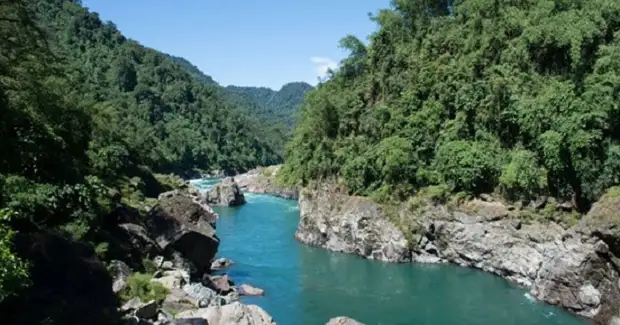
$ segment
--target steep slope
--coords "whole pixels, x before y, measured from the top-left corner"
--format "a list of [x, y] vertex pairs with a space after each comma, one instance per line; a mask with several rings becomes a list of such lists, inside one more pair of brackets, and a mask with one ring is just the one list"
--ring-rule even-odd
[[[70, 78], [80, 85], [81, 102], [90, 102], [97, 123], [106, 123], [107, 135], [100, 134], [92, 144], [103, 148], [92, 152], [105, 156], [112, 153], [102, 151], [111, 134], [125, 142], [124, 148], [117, 148], [114, 154], [125, 155], [160, 171], [177, 171], [195, 168], [210, 169], [241, 170], [279, 160], [279, 156], [271, 147], [269, 141], [276, 138], [244, 115], [242, 111], [234, 107], [222, 96], [214, 83], [208, 84], [195, 80], [195, 73], [188, 73], [186, 63], [127, 39], [120, 33], [112, 23], [104, 23], [93, 13], [75, 3], [55, 0], [42, 0], [37, 2], [37, 8], [42, 22], [50, 28], [52, 38], [72, 70]], [[128, 158], [115, 157], [121, 161]]]
[[219, 90], [219, 95], [230, 104], [246, 114], [247, 118], [261, 125], [261, 129], [270, 134], [271, 146], [279, 155], [283, 155], [285, 142], [290, 138], [292, 129], [298, 117], [298, 110], [307, 92], [315, 88], [304, 82], [293, 82], [285, 84], [278, 92], [266, 87], [248, 87], [232, 86], [222, 87], [210, 77], [190, 62], [183, 58], [170, 55], [166, 55], [182, 67], [196, 80], [202, 84], [212, 86]]
[[314, 88], [310, 85], [304, 82], [292, 82], [284, 85], [279, 91], [275, 91], [269, 88], [261, 87], [249, 87], [229, 86], [224, 89], [231, 94], [236, 94], [244, 98], [255, 101], [258, 105], [258, 110], [253, 112], [258, 118], [270, 119], [281, 122], [289, 128], [292, 128], [295, 123], [296, 118], [299, 107], [303, 101], [306, 93]]
[[168, 57], [176, 63], [183, 67], [190, 75], [198, 81], [203, 84], [210, 85], [217, 85], [217, 83], [209, 76], [203, 73], [200, 69], [184, 58], [171, 55], [167, 54]]
[[112, 290], [110, 277], [102, 262], [131, 256], [135, 246], [144, 239], [139, 228], [120, 225], [147, 219], [144, 212], [152, 207], [158, 194], [179, 181], [174, 178], [151, 173], [202, 169], [222, 169], [232, 172], [279, 161], [281, 157], [273, 150], [272, 140], [282, 140], [252, 120], [222, 97], [220, 87], [199, 83], [181, 66], [163, 54], [124, 37], [112, 23], [101, 21], [96, 13], [90, 12], [77, 1], [45, 0], [0, 0], [0, 261], [0, 308], [10, 324], [118, 324], [117, 299]]
[[421, 188], [434, 185], [449, 192], [488, 193], [496, 189], [512, 200], [526, 200], [549, 195], [569, 202], [583, 211], [607, 188], [620, 181], [620, 115], [617, 107], [620, 67], [617, 63], [620, 51], [620, 2], [611, 0], [579, 1], [530, 1], [512, 2], [499, 6], [492, 0], [430, 2], [395, 0], [392, 9], [381, 10], [373, 19], [380, 25], [368, 45], [349, 35], [341, 44], [351, 52], [337, 73], [308, 96], [280, 176], [294, 183], [306, 183], [313, 179], [340, 176], [352, 192], [404, 199]]

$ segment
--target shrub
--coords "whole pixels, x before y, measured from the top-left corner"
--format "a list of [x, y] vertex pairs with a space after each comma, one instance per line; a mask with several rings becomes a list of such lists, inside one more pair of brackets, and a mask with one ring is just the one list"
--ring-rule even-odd
[[547, 172], [544, 168], [540, 166], [534, 153], [523, 149], [512, 151], [510, 163], [505, 165], [499, 178], [502, 189], [509, 197], [514, 198], [520, 197], [525, 198], [531, 198], [538, 193], [541, 193], [547, 186]]
[[15, 255], [11, 251], [13, 231], [8, 227], [7, 223], [12, 215], [11, 211], [7, 209], [0, 209], [0, 295], [0, 302], [7, 297], [17, 293], [28, 284], [28, 267], [27, 263]]
[[138, 273], [134, 273], [128, 277], [126, 288], [119, 294], [122, 300], [126, 301], [136, 297], [145, 302], [153, 300], [158, 301], [163, 301], [168, 293], [168, 289], [167, 289], [157, 282], [152, 282], [152, 276], [148, 274]]
[[483, 142], [479, 142], [460, 140], [445, 143], [438, 148], [435, 162], [435, 166], [446, 184], [452, 187], [453, 191], [466, 191], [474, 193], [479, 193], [492, 190], [497, 183], [499, 172], [496, 153], [493, 147]]

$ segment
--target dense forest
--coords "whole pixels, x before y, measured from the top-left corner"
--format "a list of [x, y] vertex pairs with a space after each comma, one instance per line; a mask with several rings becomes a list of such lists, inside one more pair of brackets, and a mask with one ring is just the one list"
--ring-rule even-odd
[[604, 190], [620, 181], [620, 2], [615, 0], [525, 0], [517, 1], [471, 0], [456, 1], [394, 0], [390, 9], [381, 10], [371, 18], [379, 25], [367, 44], [349, 35], [341, 40], [341, 46], [351, 52], [337, 71], [308, 95], [302, 109], [302, 117], [287, 151], [285, 167], [280, 175], [285, 182], [304, 183], [317, 179], [338, 177], [352, 193], [374, 195], [379, 198], [401, 200], [427, 187], [443, 188], [452, 192], [482, 193], [495, 191], [511, 199], [527, 200], [546, 195], [568, 200], [583, 210], [599, 197]]
[[220, 170], [232, 173], [263, 165], [278, 163], [283, 158], [279, 152], [285, 140], [282, 131], [265, 126], [248, 114], [250, 108], [237, 106], [222, 87], [206, 79], [198, 80], [182, 62], [124, 37], [112, 22], [103, 22], [96, 13], [90, 12], [77, 0], [0, 1], [0, 185], [0, 303], [29, 284], [28, 261], [12, 251], [11, 244], [17, 234], [26, 239], [31, 234], [52, 234], [98, 247], [97, 253], [105, 257], [107, 245], [101, 234], [101, 224], [111, 221], [120, 207], [139, 209], [147, 207], [148, 199], [169, 188], [172, 180], [156, 173], [182, 173], [196, 169], [209, 171]]
[[285, 144], [290, 138], [292, 129], [297, 120], [299, 108], [304, 99], [306, 93], [315, 88], [304, 82], [293, 82], [285, 84], [278, 91], [265, 87], [235, 86], [219, 87], [219, 84], [186, 59], [168, 55], [173, 61], [180, 65], [198, 81], [204, 85], [216, 86], [221, 92], [221, 96], [230, 104], [240, 109], [250, 119], [268, 129], [273, 140], [269, 143], [279, 156], [283, 156]]
[[239, 107], [249, 107], [243, 102], [256, 102], [258, 107], [251, 113], [255, 118], [260, 120], [275, 121], [283, 124], [288, 129], [293, 128], [299, 107], [303, 101], [306, 93], [314, 88], [305, 82], [293, 82], [286, 84], [278, 91], [263, 87], [250, 87], [228, 86], [224, 88], [232, 97], [240, 101], [233, 103], [238, 103]]

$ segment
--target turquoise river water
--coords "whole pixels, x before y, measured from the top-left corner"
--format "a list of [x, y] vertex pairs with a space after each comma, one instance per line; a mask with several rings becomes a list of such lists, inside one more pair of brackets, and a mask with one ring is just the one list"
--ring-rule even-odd
[[[531, 299], [526, 290], [514, 286], [499, 277], [476, 270], [447, 265], [393, 264], [367, 260], [352, 255], [330, 252], [323, 249], [309, 247], [298, 242], [293, 237], [299, 218], [297, 202], [264, 195], [246, 193], [247, 204], [237, 208], [215, 208], [220, 216], [217, 226], [217, 233], [221, 240], [218, 256], [232, 259], [235, 263], [227, 272], [237, 284], [249, 283], [264, 289], [265, 297], [244, 297], [243, 302], [261, 306], [281, 325], [322, 325], [335, 316], [348, 316], [368, 325], [583, 325], [589, 323], [560, 309]], [[193, 181], [198, 188], [205, 189], [216, 181]]]

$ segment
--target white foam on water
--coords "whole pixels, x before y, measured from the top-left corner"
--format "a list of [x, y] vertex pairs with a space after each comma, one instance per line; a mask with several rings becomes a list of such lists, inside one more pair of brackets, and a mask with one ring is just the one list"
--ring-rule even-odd
[[531, 303], [535, 303], [536, 301], [536, 299], [529, 293], [524, 293], [524, 297]]
[[193, 180], [189, 180], [189, 183], [201, 192], [206, 192], [210, 190], [215, 184], [219, 183], [220, 179], [191, 179]]

